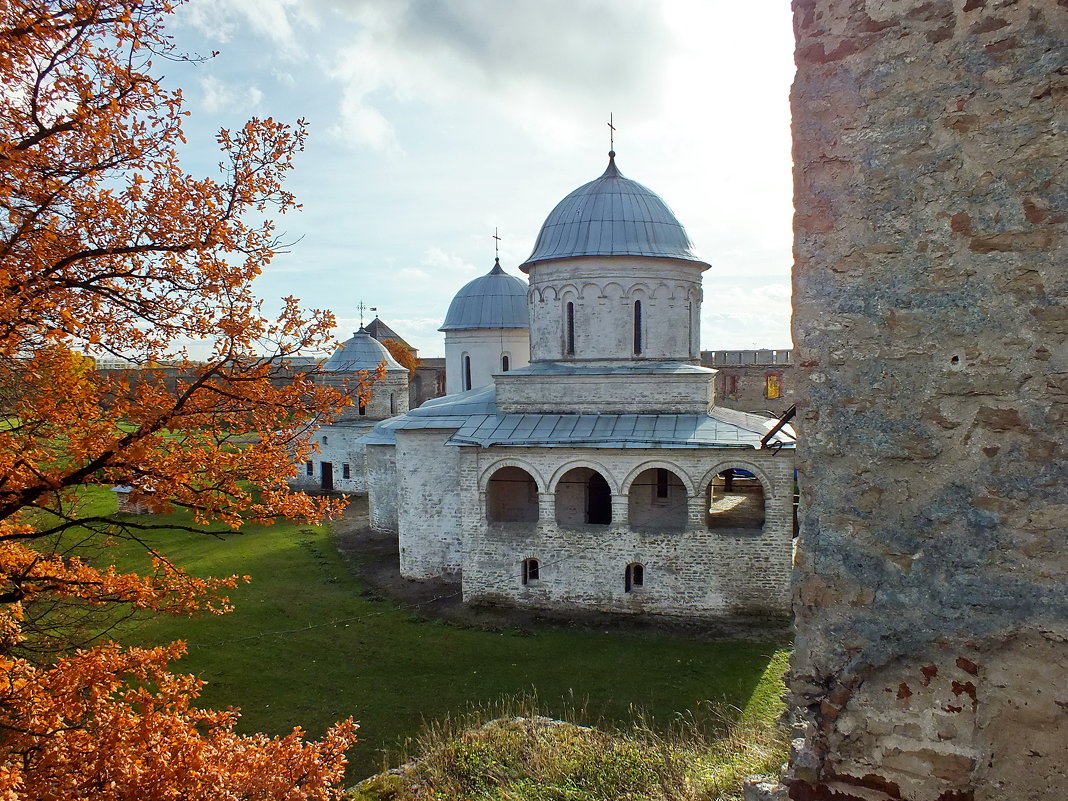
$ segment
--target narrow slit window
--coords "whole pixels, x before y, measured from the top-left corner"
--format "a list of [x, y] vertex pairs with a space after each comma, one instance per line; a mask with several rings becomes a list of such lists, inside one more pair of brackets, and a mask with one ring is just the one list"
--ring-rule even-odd
[[366, 415], [366, 406], [363, 400], [359, 401], [358, 410], [359, 415], [362, 416]]
[[642, 304], [640, 300], [635, 300], [633, 308], [633, 346], [635, 355], [641, 355], [643, 351], [642, 324]]
[[510, 360], [508, 355], [502, 355], [502, 372], [508, 372], [510, 368]]
[[644, 568], [642, 564], [638, 563], [632, 563], [627, 566], [625, 573], [625, 591], [630, 592], [635, 589], [644, 587]]
[[350, 464], [348, 463], [343, 463], [342, 468], [342, 473], [343, 479], [350, 479], [351, 475]]
[[396, 404], [395, 393], [390, 392], [390, 413], [391, 415], [396, 413]]
[[575, 355], [575, 335], [574, 312], [574, 303], [569, 301], [566, 305], [566, 345], [565, 349], [566, 355]]
[[465, 355], [463, 363], [464, 370], [463, 383], [464, 390], [468, 390], [472, 389], [472, 380], [471, 359], [469, 355]]
[[658, 468], [656, 474], [656, 482], [655, 497], [658, 499], [664, 499], [668, 498], [668, 489], [669, 485], [668, 476], [668, 470], [664, 468]]
[[522, 566], [522, 584], [527, 585], [539, 581], [540, 575], [540, 566], [538, 560], [531, 558], [523, 561]]
[[321, 438], [321, 442], [324, 446], [328, 444], [328, 437], [324, 436]]

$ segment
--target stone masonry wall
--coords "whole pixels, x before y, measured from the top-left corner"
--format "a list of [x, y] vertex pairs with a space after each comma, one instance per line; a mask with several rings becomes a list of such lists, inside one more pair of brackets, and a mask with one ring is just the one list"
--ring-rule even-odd
[[402, 468], [398, 471], [398, 526], [401, 575], [407, 578], [422, 579], [436, 577], [459, 570], [463, 510], [461, 506], [459, 448], [444, 445], [455, 430], [403, 430], [397, 432], [395, 459]]
[[[463, 592], [465, 601], [566, 609], [580, 608], [627, 613], [649, 612], [692, 617], [739, 617], [779, 619], [788, 614], [792, 547], [793, 453], [788, 451], [685, 449], [680, 450], [521, 448], [492, 447], [487, 449], [463, 448], [461, 467], [464, 515]], [[761, 474], [766, 482], [767, 516], [763, 529], [708, 529], [705, 522], [707, 484], [719, 471], [735, 466]], [[630, 484], [644, 471], [658, 467], [670, 468], [691, 489], [685, 529], [666, 531], [628, 522]], [[566, 471], [578, 466], [595, 469], [606, 479], [613, 496], [611, 525], [557, 524], [555, 490]], [[539, 521], [535, 523], [485, 523], [486, 483], [496, 471], [510, 465], [530, 472], [538, 485]], [[646, 568], [643, 588], [625, 592], [624, 575], [627, 564], [638, 562]], [[540, 561], [540, 580], [526, 585], [522, 584], [522, 561], [531, 557]], [[651, 489], [642, 483], [635, 491], [645, 493]]]
[[396, 456], [396, 449], [394, 445], [366, 445], [365, 450], [367, 488], [371, 529], [396, 534], [398, 530], [398, 510]]
[[1068, 798], [1068, 357], [1068, 3], [1064, 0], [794, 0], [798, 72], [792, 95], [795, 166], [794, 342], [798, 376], [802, 518], [795, 582], [797, 637], [789, 700], [806, 722], [787, 775], [791, 799], [979, 801]]

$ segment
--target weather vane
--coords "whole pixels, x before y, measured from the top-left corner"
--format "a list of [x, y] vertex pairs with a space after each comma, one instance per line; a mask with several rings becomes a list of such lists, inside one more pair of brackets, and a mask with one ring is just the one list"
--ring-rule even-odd
[[362, 301], [356, 306], [360, 314], [360, 328], [362, 329], [364, 326], [364, 311], [378, 312], [378, 307], [367, 307]]
[[499, 259], [499, 242], [501, 241], [501, 237], [499, 237], [497, 227], [495, 227], [495, 231], [493, 237], [492, 237], [495, 241], [495, 258]]
[[614, 132], [616, 129], [613, 123], [613, 115], [610, 111], [610, 119], [607, 124], [610, 129], [610, 150], [614, 151]]

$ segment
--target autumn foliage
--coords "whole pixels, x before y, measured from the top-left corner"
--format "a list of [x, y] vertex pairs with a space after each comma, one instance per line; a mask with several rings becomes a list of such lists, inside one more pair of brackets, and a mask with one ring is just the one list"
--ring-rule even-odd
[[[154, 75], [153, 59], [181, 60], [161, 27], [171, 4], [128, 0], [0, 0], [0, 453], [0, 798], [71, 799], [315, 799], [329, 797], [341, 776], [344, 750], [354, 741], [351, 721], [337, 725], [319, 742], [305, 742], [299, 731], [281, 739], [234, 734], [235, 713], [196, 710], [199, 681], [166, 670], [182, 646], [146, 649], [63, 641], [62, 627], [45, 630], [39, 610], [59, 602], [104, 608], [136, 608], [183, 614], [228, 609], [225, 591], [241, 578], [199, 579], [158, 557], [147, 575], [129, 575], [81, 557], [69, 543], [104, 536], [140, 539], [152, 519], [86, 513], [78, 506], [86, 487], [123, 485], [153, 510], [189, 509], [196, 527], [238, 527], [243, 520], [318, 519], [339, 513], [339, 502], [291, 492], [284, 483], [309, 449], [309, 425], [337, 413], [351, 398], [286, 365], [296, 352], [329, 347], [332, 318], [286, 298], [276, 318], [264, 315], [250, 285], [279, 248], [270, 217], [296, 206], [282, 182], [305, 138], [305, 128], [260, 118], [218, 136], [221, 169], [215, 178], [191, 177], [179, 165], [183, 112], [181, 92], [164, 89]], [[96, 372], [79, 351], [117, 354], [143, 365], [174, 363], [177, 382], [150, 368], [131, 375]], [[210, 357], [195, 364], [186, 358], [183, 344], [210, 341]], [[364, 376], [348, 394], [366, 396], [373, 376]]]
[[415, 355], [412, 349], [406, 345], [393, 339], [389, 338], [382, 341], [383, 345], [398, 363], [414, 374], [414, 371], [423, 363]]

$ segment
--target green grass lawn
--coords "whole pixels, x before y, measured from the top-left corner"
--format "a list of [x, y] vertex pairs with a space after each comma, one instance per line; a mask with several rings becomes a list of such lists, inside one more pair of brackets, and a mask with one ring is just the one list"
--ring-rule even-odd
[[[395, 758], [405, 739], [416, 735], [424, 721], [432, 721], [510, 696], [536, 694], [542, 713], [563, 716], [576, 707], [587, 707], [583, 718], [628, 725], [637, 706], [658, 725], [667, 725], [684, 711], [727, 706], [748, 717], [767, 717], [776, 714], [786, 651], [781, 644], [717, 643], [678, 638], [553, 628], [533, 634], [466, 629], [420, 620], [391, 602], [375, 599], [350, 573], [329, 539], [329, 530], [284, 523], [269, 527], [252, 526], [220, 537], [177, 532], [156, 534], [151, 540], [162, 551], [197, 575], [251, 574], [253, 581], [230, 594], [237, 610], [227, 615], [178, 618], [158, 616], [124, 624], [120, 639], [133, 645], [185, 639], [190, 654], [173, 669], [197, 674], [207, 681], [202, 706], [241, 708], [241, 730], [284, 733], [297, 724], [316, 737], [333, 721], [352, 716], [361, 723], [360, 742], [350, 754], [350, 780], [355, 780], [381, 769], [384, 750]], [[120, 545], [114, 551], [115, 562], [126, 569], [142, 559], [131, 545]]]

